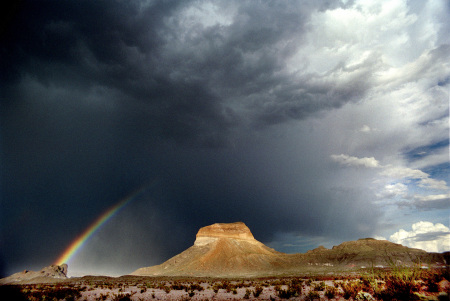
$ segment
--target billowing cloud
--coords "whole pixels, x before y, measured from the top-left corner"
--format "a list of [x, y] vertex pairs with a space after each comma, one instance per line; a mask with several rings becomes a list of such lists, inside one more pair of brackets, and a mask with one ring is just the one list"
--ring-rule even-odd
[[411, 247], [425, 250], [429, 252], [442, 252], [450, 250], [450, 229], [439, 222], [435, 224], [425, 221], [422, 221], [415, 223], [411, 226], [412, 230], [408, 231], [401, 229], [397, 232], [391, 235], [389, 239], [390, 241]]
[[415, 179], [419, 180], [418, 186], [425, 188], [440, 190], [445, 190], [449, 189], [446, 182], [443, 180], [438, 180], [430, 178], [430, 175], [420, 170], [402, 167], [388, 167], [380, 173], [381, 175], [397, 179]]

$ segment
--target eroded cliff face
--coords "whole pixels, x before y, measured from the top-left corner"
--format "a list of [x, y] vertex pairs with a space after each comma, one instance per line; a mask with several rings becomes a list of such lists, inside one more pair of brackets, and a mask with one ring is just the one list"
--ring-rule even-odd
[[208, 244], [216, 241], [220, 238], [232, 239], [245, 240], [251, 242], [257, 242], [253, 236], [250, 230], [244, 223], [240, 222], [234, 223], [218, 223], [201, 228], [198, 232], [196, 236], [196, 240], [194, 245], [199, 246]]
[[218, 223], [201, 228], [197, 233], [195, 242], [193, 246], [158, 266], [139, 269], [131, 274], [134, 275], [182, 275], [205, 276], [242, 276], [255, 275], [272, 271], [282, 259], [278, 257], [280, 253], [266, 246], [254, 238], [249, 228], [242, 222], [235, 223]]

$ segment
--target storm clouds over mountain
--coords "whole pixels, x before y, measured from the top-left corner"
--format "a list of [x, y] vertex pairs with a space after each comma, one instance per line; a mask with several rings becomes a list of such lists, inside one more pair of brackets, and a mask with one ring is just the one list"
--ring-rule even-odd
[[[257, 239], [283, 252], [303, 252], [321, 244], [327, 246], [362, 237], [383, 236], [407, 245], [447, 250], [449, 201], [448, 106], [450, 77], [449, 4], [445, 1], [135, 1], [23, 1], [16, 7], [8, 10], [1, 33], [0, 83], [1, 167], [1, 255], [6, 275], [22, 269], [38, 269], [51, 263], [99, 215], [140, 187], [149, 187], [99, 231], [72, 261], [71, 272], [99, 271], [121, 275], [142, 266], [157, 264], [191, 245], [197, 228], [217, 222], [245, 221]], [[411, 234], [402, 239], [400, 229]]]

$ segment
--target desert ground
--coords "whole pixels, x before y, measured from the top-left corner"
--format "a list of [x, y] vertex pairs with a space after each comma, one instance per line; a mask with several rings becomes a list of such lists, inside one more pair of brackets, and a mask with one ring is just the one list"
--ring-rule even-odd
[[308, 275], [292, 277], [234, 278], [206, 278], [127, 276], [116, 277], [94, 276], [87, 276], [79, 278], [71, 278], [51, 283], [42, 283], [0, 286], [1, 300], [84, 300], [88, 301], [107, 300], [121, 301], [130, 300], [224, 300], [357, 300], [449, 300], [450, 286], [448, 269], [431, 270], [415, 269], [390, 270], [382, 269], [368, 269], [340, 274], [326, 275]]

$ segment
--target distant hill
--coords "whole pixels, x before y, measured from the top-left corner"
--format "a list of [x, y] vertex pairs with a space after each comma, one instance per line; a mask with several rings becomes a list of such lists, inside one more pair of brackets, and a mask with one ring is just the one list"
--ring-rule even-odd
[[8, 277], [0, 279], [0, 285], [5, 284], [10, 284], [39, 283], [46, 282], [50, 283], [53, 282], [57, 282], [64, 279], [67, 279], [67, 275], [68, 267], [66, 263], [61, 265], [52, 265], [44, 268], [39, 271], [31, 271], [25, 270], [21, 272], [16, 273]]
[[199, 276], [224, 277], [285, 275], [308, 271], [332, 268], [342, 270], [356, 267], [387, 266], [391, 264], [402, 265], [412, 265], [423, 264], [440, 266], [446, 264], [445, 254], [431, 253], [417, 249], [410, 248], [384, 240], [378, 240], [367, 238], [354, 241], [345, 242], [328, 250], [322, 246], [303, 254], [285, 254], [269, 248], [254, 238], [249, 228], [241, 222], [227, 224], [223, 223], [215, 224], [201, 228], [198, 232], [193, 246], [163, 263], [156, 266], [140, 268], [131, 275], [152, 276], [160, 275], [171, 276]]

